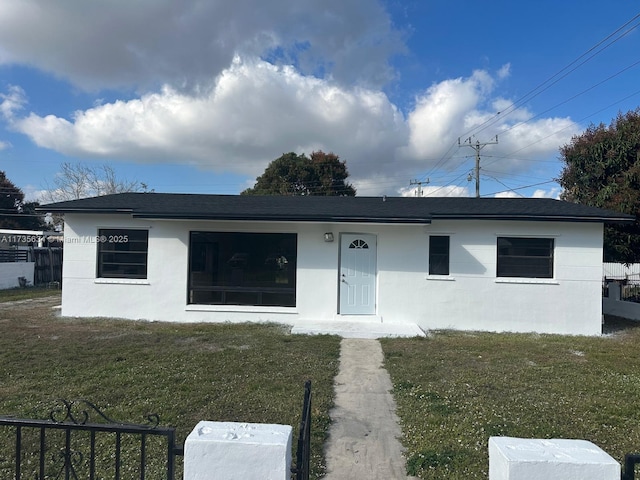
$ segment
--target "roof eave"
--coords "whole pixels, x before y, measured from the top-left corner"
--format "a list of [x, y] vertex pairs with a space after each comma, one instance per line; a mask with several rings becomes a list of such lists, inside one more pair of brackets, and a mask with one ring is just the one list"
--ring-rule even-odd
[[95, 213], [100, 214], [116, 214], [127, 213], [131, 214], [134, 210], [131, 208], [103, 208], [105, 209], [96, 208], [47, 208], [47, 205], [35, 207], [36, 212], [49, 213], [61, 214], [70, 213], [78, 213], [91, 214]]
[[230, 221], [250, 221], [273, 222], [302, 222], [317, 223], [321, 222], [330, 223], [364, 223], [387, 224], [431, 224], [431, 218], [412, 218], [390, 217], [355, 217], [323, 215], [312, 216], [312, 215], [299, 216], [291, 215], [218, 215], [196, 214], [191, 213], [185, 214], [174, 214], [136, 212], [132, 214], [133, 218], [148, 219], [183, 220], [207, 220]]
[[558, 215], [518, 215], [514, 214], [508, 215], [503, 215], [487, 214], [483, 215], [471, 214], [434, 214], [432, 218], [440, 220], [498, 220], [521, 221], [543, 221], [591, 223], [625, 223], [630, 224], [635, 222], [635, 218], [626, 217], [608, 217], [586, 216]]
[[231, 215], [215, 214], [153, 212], [136, 211], [132, 208], [65, 208], [49, 209], [45, 204], [35, 208], [38, 212], [63, 214], [67, 213], [90, 214], [130, 214], [133, 218], [177, 220], [209, 220], [232, 221], [293, 222], [301, 222], [316, 223], [320, 222], [333, 223], [391, 224], [431, 224], [433, 219], [444, 220], [546, 221], [561, 222], [619, 224], [632, 224], [636, 221], [635, 217], [629, 215], [609, 216], [553, 215], [506, 214], [434, 214], [427, 217], [365, 216], [307, 215], [257, 215], [235, 214]]

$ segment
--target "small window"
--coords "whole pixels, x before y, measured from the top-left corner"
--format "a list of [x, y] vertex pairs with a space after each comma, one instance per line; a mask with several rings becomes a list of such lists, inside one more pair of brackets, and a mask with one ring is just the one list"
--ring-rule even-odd
[[368, 245], [365, 240], [359, 239], [355, 239], [349, 246], [350, 249], [369, 249]]
[[553, 278], [554, 248], [554, 239], [546, 238], [530, 238], [498, 237], [497, 242], [497, 277], [549, 278]]
[[116, 229], [101, 229], [98, 231], [97, 246], [98, 255], [97, 264], [97, 278], [122, 278], [147, 279], [148, 234], [148, 230]]
[[429, 236], [429, 275], [449, 275], [450, 245], [450, 236]]

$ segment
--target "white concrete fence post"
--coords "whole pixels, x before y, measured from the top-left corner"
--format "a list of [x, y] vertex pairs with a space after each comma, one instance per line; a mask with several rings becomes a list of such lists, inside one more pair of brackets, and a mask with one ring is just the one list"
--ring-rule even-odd
[[184, 480], [289, 480], [291, 463], [292, 426], [283, 425], [200, 421], [185, 440], [184, 461]]
[[619, 463], [609, 455], [593, 443], [583, 440], [555, 439], [526, 439], [507, 437], [490, 437], [489, 442], [489, 480], [620, 480], [621, 474], [621, 468]]
[[616, 282], [609, 282], [607, 286], [608, 290], [608, 298], [612, 300], [615, 300], [620, 301], [621, 299], [621, 287], [620, 283]]

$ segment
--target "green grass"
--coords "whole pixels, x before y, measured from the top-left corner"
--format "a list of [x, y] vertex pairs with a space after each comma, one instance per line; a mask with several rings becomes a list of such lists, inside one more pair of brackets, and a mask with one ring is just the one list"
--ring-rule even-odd
[[146, 414], [157, 413], [163, 426], [176, 426], [179, 443], [183, 441], [199, 420], [271, 423], [292, 425], [296, 436], [302, 407], [304, 381], [309, 378], [313, 381], [312, 465], [313, 477], [317, 478], [323, 471], [323, 445], [330, 421], [328, 413], [333, 401], [333, 378], [338, 369], [339, 338], [328, 336], [292, 336], [280, 325], [232, 324], [191, 324], [153, 323], [112, 320], [63, 319], [51, 317], [50, 305], [37, 309], [2, 309], [0, 315], [0, 414], [46, 419], [56, 399], [86, 399], [100, 406], [112, 419], [143, 424]]
[[[46, 419], [57, 398], [89, 399], [116, 420], [141, 423], [148, 413], [159, 413], [162, 426], [175, 426], [181, 443], [199, 420], [277, 423], [293, 425], [297, 435], [305, 379], [312, 378], [314, 395], [312, 434], [312, 478], [318, 478], [324, 470], [322, 452], [330, 421], [328, 413], [333, 401], [333, 378], [338, 369], [339, 338], [327, 336], [290, 336], [280, 325], [143, 323], [118, 320], [61, 319], [52, 317], [50, 306], [59, 302], [59, 291], [22, 289], [34, 297], [54, 295], [48, 303], [0, 307], [0, 413]], [[600, 338], [526, 334], [500, 334], [439, 331], [424, 339], [383, 339], [386, 367], [391, 375], [406, 447], [408, 473], [426, 479], [486, 479], [488, 475], [488, 438], [495, 435], [531, 438], [577, 438], [592, 441], [621, 462], [626, 453], [640, 451], [640, 330], [632, 324], [610, 322], [616, 333]], [[0, 302], [6, 298], [6, 291], [0, 293]]]
[[42, 287], [27, 287], [25, 288], [16, 288], [0, 290], [0, 303], [12, 301], [31, 299], [60, 295], [60, 290], [56, 289], [50, 289]]
[[385, 364], [392, 378], [401, 423], [409, 473], [425, 479], [486, 479], [488, 475], [488, 441], [490, 436], [509, 436], [529, 438], [574, 438], [592, 441], [621, 463], [626, 453], [640, 452], [640, 328], [630, 328], [608, 336], [596, 338], [525, 334], [458, 333], [447, 331], [434, 332], [429, 338], [384, 340]]

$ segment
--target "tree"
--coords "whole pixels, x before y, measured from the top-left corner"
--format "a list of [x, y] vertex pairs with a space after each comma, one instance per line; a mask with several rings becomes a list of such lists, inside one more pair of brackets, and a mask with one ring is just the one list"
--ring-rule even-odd
[[345, 161], [341, 161], [337, 155], [320, 151], [315, 151], [308, 157], [304, 154], [298, 155], [292, 152], [284, 154], [270, 163], [261, 176], [257, 177], [254, 187], [244, 190], [241, 195], [309, 195], [332, 196], [355, 196], [356, 192], [355, 188], [345, 181], [349, 175]]
[[603, 124], [596, 126], [592, 125], [581, 135], [573, 137], [570, 143], [561, 148], [561, 158], [565, 165], [558, 181], [564, 190], [561, 196], [563, 200], [609, 209], [637, 216], [633, 225], [613, 225], [605, 227], [604, 247], [605, 261], [616, 261], [624, 263], [640, 262], [640, 108], [623, 115], [619, 114], [608, 127]]
[[36, 214], [35, 207], [39, 205], [37, 202], [24, 202], [25, 195], [20, 188], [19, 188], [8, 179], [4, 171], [0, 171], [0, 228], [11, 229], [42, 230], [44, 226], [43, 219], [43, 215]]
[[129, 180], [118, 178], [116, 171], [111, 165], [105, 164], [98, 166], [89, 166], [84, 164], [65, 162], [60, 165], [60, 172], [53, 178], [53, 185], [48, 185], [42, 199], [47, 203], [120, 193], [146, 191], [146, 185], [136, 180]]
[[[46, 189], [41, 198], [44, 203], [50, 203], [118, 193], [147, 191], [147, 185], [136, 180], [127, 180], [118, 177], [116, 171], [111, 165], [105, 164], [98, 166], [89, 166], [84, 164], [65, 162], [60, 165], [60, 172], [53, 178], [53, 185], [46, 184]], [[60, 215], [52, 214], [49, 218], [56, 229], [62, 229], [63, 219]]]

